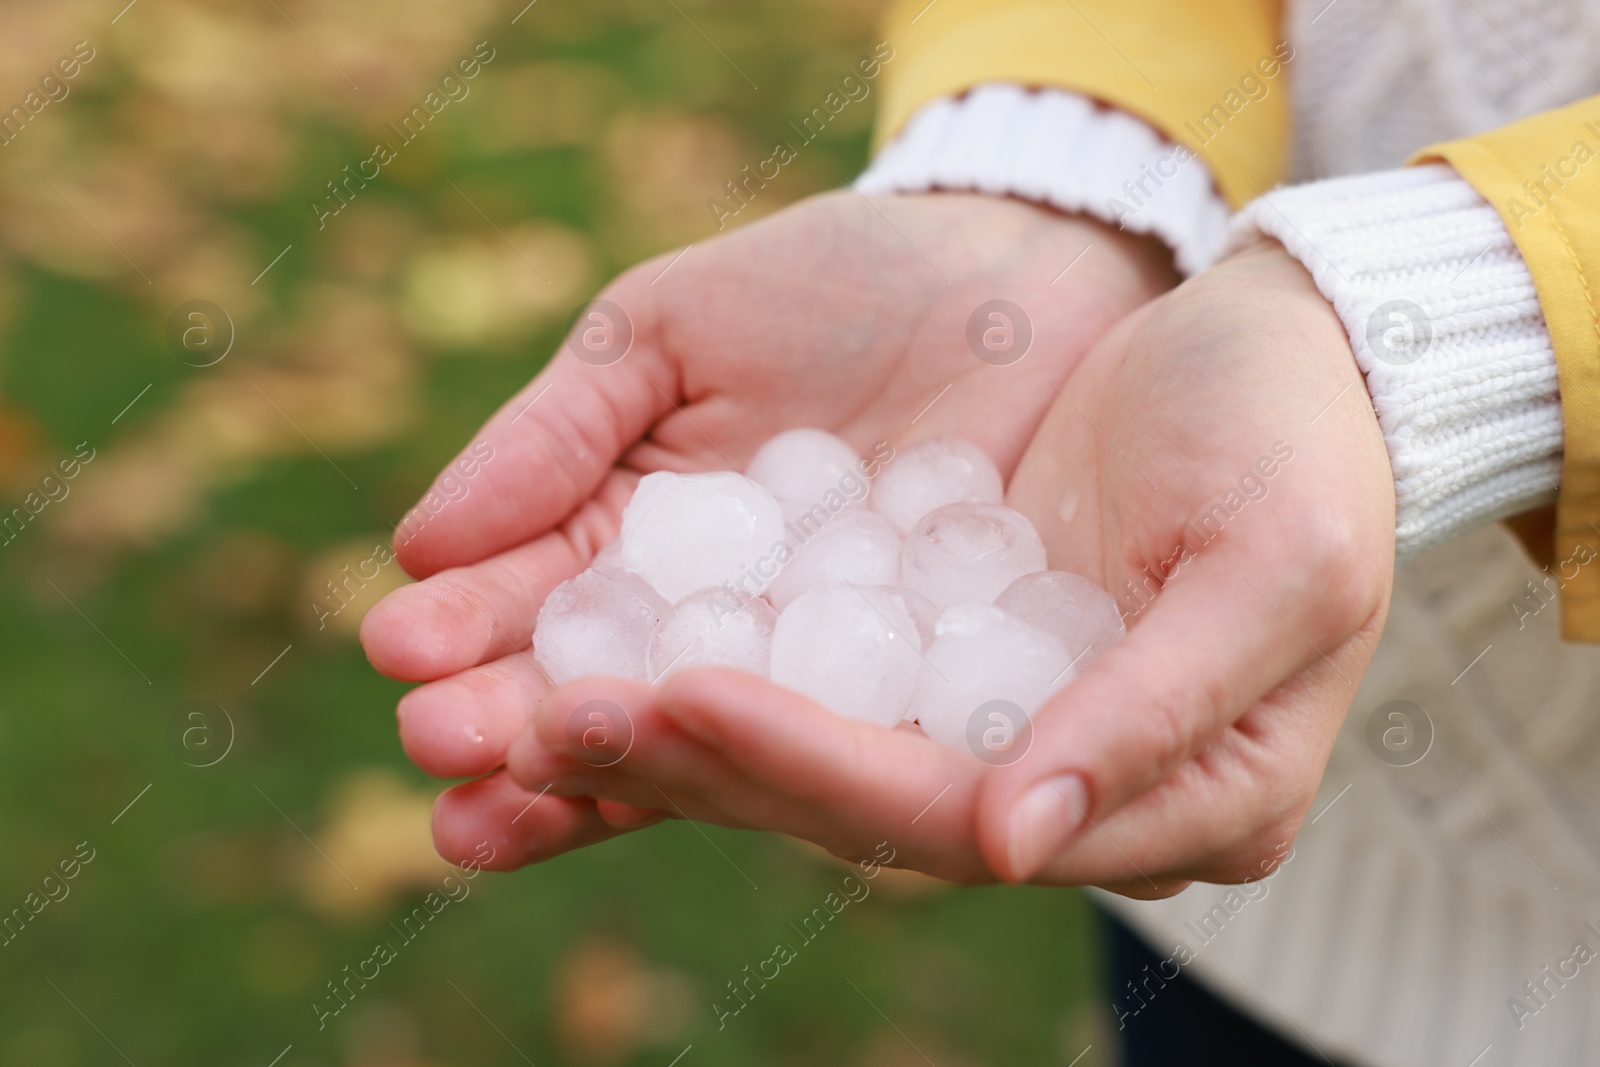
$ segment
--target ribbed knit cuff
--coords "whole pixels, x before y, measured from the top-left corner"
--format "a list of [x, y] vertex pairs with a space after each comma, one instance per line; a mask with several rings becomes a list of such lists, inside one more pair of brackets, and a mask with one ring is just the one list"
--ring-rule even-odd
[[1157, 236], [1173, 250], [1177, 267], [1186, 274], [1198, 273], [1216, 259], [1225, 238], [1229, 209], [1215, 190], [1209, 168], [1186, 147], [1166, 141], [1140, 119], [1099, 105], [1079, 94], [1057, 89], [1032, 90], [1000, 82], [977, 87], [963, 97], [942, 99], [922, 108], [854, 184], [857, 190], [869, 195], [940, 190], [984, 192], [1045, 203], [1064, 211], [1083, 213], [1134, 232]]
[[1396, 486], [1398, 554], [1408, 557], [1476, 526], [1553, 502], [1560, 476], [1564, 431], [1556, 362], [1530, 273], [1495, 209], [1446, 164], [1432, 164], [1277, 189], [1244, 207], [1229, 230], [1230, 250], [1264, 234], [1276, 239], [1306, 267], [1345, 325], [1388, 448]]

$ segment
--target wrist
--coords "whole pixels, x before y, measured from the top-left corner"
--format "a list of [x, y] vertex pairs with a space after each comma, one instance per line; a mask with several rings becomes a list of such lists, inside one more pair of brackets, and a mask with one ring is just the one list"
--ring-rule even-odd
[[941, 99], [923, 107], [854, 184], [864, 194], [970, 191], [1017, 198], [1105, 221], [1121, 231], [1152, 236], [1171, 248], [1180, 271], [1190, 275], [1212, 262], [1222, 247], [1229, 213], [1204, 162], [1131, 114], [1104, 106], [1079, 93], [1050, 88], [1034, 90], [1010, 83], [989, 83], [958, 97]]
[[1483, 523], [1533, 509], [1554, 499], [1561, 469], [1563, 422], [1555, 357], [1531, 275], [1496, 211], [1447, 165], [1438, 164], [1323, 181], [1275, 191], [1245, 207], [1234, 224], [1236, 243], [1275, 237], [1306, 269], [1343, 324], [1385, 440], [1394, 477], [1398, 552], [1408, 557]]
[[[983, 284], [1002, 286], [992, 296], [1035, 294], [1071, 308], [1073, 314], [1109, 326], [1137, 308], [1175, 287], [1182, 279], [1170, 248], [1158, 238], [1123, 230], [1096, 218], [1009, 195], [934, 190], [872, 198], [879, 203], [898, 203], [929, 214], [928, 227], [944, 234], [950, 243], [943, 251], [928, 249], [943, 267], [947, 255], [969, 279], [984, 278]], [[952, 273], [951, 278], [961, 285], [963, 278]]]

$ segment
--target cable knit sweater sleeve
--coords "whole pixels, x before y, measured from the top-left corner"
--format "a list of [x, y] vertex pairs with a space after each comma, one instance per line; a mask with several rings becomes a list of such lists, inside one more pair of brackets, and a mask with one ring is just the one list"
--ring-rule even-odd
[[[1530, 272], [1496, 211], [1446, 164], [1432, 164], [1277, 189], [1245, 206], [1227, 232], [1234, 247], [1263, 234], [1276, 239], [1304, 264], [1348, 331], [1389, 451], [1395, 478], [1398, 554], [1408, 557], [1474, 527], [1554, 501], [1561, 472], [1563, 426], [1556, 361]], [[1165, 140], [1140, 120], [1067, 91], [998, 84], [925, 106], [855, 184], [864, 193], [970, 190], [1034, 200], [1159, 237], [1172, 247], [1180, 270], [1194, 274], [1223, 250], [1227, 213], [1204, 162]]]
[[1396, 482], [1398, 554], [1407, 557], [1487, 522], [1555, 501], [1561, 472], [1563, 425], [1556, 360], [1530, 272], [1495, 209], [1447, 165], [1433, 164], [1281, 188], [1248, 204], [1234, 221], [1230, 243], [1236, 246], [1263, 234], [1275, 238], [1306, 267], [1345, 325], [1385, 437]]

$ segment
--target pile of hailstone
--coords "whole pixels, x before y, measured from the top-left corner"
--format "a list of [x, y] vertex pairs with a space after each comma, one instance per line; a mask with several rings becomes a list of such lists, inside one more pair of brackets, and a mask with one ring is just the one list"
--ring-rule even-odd
[[864, 460], [844, 440], [816, 428], [777, 434], [756, 453], [745, 473], [647, 474], [623, 514], [621, 534], [584, 572], [553, 590], [537, 618], [534, 657], [554, 684], [601, 674], [654, 683], [685, 668], [717, 665], [742, 669], [807, 696], [840, 715], [890, 726], [909, 718], [938, 743], [965, 748], [974, 714], [994, 701], [1006, 701], [1028, 716], [1124, 635], [1114, 598], [1082, 576], [1047, 569], [1042, 539], [1024, 515], [1002, 505], [1002, 477], [983, 451], [959, 437], [926, 440], [895, 454], [885, 446]]

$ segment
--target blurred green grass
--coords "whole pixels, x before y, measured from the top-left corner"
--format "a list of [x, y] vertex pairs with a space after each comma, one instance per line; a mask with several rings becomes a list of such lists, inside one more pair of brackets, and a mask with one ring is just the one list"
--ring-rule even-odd
[[[880, 882], [720, 1031], [711, 1003], [839, 884], [844, 868], [776, 837], [671, 824], [510, 876], [481, 876], [323, 1031], [310, 1005], [439, 881], [420, 845], [430, 784], [403, 759], [391, 712], [404, 687], [370, 671], [349, 627], [375, 591], [325, 632], [314, 627], [315, 590], [386, 532], [484, 418], [539, 368], [592, 288], [634, 260], [713, 232], [705, 202], [872, 47], [873, 4], [539, 2], [509, 25], [521, 4], [387, 5], [354, 1], [249, 12], [229, 3], [137, 4], [111, 25], [119, 3], [0, 10], [7, 101], [79, 37], [100, 49], [73, 93], [0, 153], [0, 505], [9, 510], [83, 440], [97, 457], [0, 555], [0, 915], [20, 905], [85, 840], [96, 856], [0, 953], [0, 1063], [270, 1064], [374, 1065], [649, 1064], [742, 1064], [1052, 1064], [1108, 1062], [1092, 980], [1093, 918], [1077, 893]], [[495, 63], [344, 213], [319, 232], [308, 202], [344, 164], [366, 157], [376, 131], [482, 38], [497, 48]], [[805, 149], [741, 222], [848, 179], [865, 162], [870, 101]], [[236, 317], [237, 347], [215, 368], [187, 367], [165, 347], [166, 316], [186, 299], [213, 299]], [[557, 274], [559, 299], [509, 279], [469, 315], [419, 289], [419, 277], [465, 287], [526, 269], [445, 178]], [[238, 737], [216, 766], [190, 767], [168, 748], [169, 716], [195, 698], [226, 707]], [[342, 899], [303, 832], [371, 874], [356, 905]], [[323, 458], [259, 401], [267, 391], [329, 455]], [[293, 248], [256, 286], [246, 283], [288, 244]], [[351, 93], [332, 65], [353, 73], [368, 96]]]

